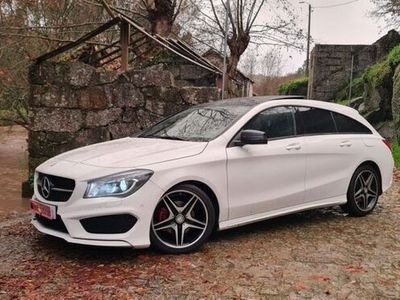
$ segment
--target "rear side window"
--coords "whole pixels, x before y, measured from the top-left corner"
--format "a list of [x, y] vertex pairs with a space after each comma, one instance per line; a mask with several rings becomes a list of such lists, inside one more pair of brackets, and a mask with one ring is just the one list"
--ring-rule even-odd
[[351, 118], [338, 113], [332, 112], [337, 128], [337, 129], [339, 133], [348, 134], [372, 134], [371, 130], [359, 122]]
[[249, 121], [242, 129], [250, 129], [255, 130], [262, 131], [266, 133], [269, 139], [273, 139], [289, 137], [295, 135], [295, 124], [293, 114], [293, 109], [289, 107], [280, 107], [276, 107], [268, 109], [258, 114]]
[[299, 134], [328, 134], [337, 133], [334, 121], [332, 115], [330, 111], [316, 108], [308, 107], [296, 107], [296, 111], [295, 113], [297, 132]]

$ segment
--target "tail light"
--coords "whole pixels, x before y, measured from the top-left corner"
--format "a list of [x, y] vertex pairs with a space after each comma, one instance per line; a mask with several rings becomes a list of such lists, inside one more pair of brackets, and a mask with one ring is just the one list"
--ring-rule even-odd
[[392, 150], [392, 146], [389, 140], [385, 139], [382, 140], [385, 145], [391, 150]]

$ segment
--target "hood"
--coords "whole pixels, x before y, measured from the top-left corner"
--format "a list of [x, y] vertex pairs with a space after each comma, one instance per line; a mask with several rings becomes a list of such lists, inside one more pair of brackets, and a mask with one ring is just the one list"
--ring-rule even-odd
[[147, 138], [124, 138], [122, 139], [92, 145], [70, 151], [56, 157], [57, 160], [79, 163], [91, 166], [113, 168], [136, 168], [147, 165], [183, 158], [200, 154], [206, 148], [207, 142], [192, 142], [171, 140]]

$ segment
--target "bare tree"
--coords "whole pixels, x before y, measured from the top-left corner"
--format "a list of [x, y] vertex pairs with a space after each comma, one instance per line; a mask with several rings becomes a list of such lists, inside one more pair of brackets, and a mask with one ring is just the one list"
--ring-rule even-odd
[[265, 76], [268, 77], [278, 77], [282, 75], [283, 65], [284, 67], [284, 62], [282, 58], [282, 54], [279, 48], [273, 47], [267, 50], [263, 56], [261, 61], [260, 64], [261, 68], [260, 73]]
[[227, 33], [229, 50], [230, 54], [228, 62], [228, 73], [234, 77], [240, 59], [250, 44], [261, 45], [276, 45], [280, 46], [302, 48], [301, 43], [302, 31], [295, 28], [295, 17], [292, 11], [291, 5], [288, 0], [236, 0], [228, 1], [222, 0], [218, 1], [212, 0], [208, 0], [207, 5], [202, 0], [201, 5], [192, 0], [193, 5], [197, 5], [199, 12], [199, 20], [196, 25], [199, 30], [202, 41], [217, 48], [221, 48], [221, 46], [216, 44], [216, 41], [221, 41], [226, 34], [224, 24], [227, 11], [229, 28]]
[[398, 28], [400, 25], [400, 0], [372, 0], [372, 1], [376, 6], [372, 13], [372, 15], [376, 17], [385, 19], [385, 20], [388, 24], [388, 26]]
[[172, 33], [172, 28], [176, 19], [179, 14], [183, 1], [184, 0], [141, 0], [143, 6], [147, 13], [147, 18], [151, 25], [151, 32], [159, 34], [163, 36], [167, 36]]

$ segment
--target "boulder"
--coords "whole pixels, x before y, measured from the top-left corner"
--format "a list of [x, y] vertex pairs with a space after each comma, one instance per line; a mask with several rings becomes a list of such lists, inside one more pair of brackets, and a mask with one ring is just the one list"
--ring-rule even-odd
[[84, 109], [104, 109], [111, 105], [107, 96], [106, 91], [102, 86], [97, 86], [93, 87], [88, 87], [77, 92], [77, 95], [79, 104], [79, 108]]
[[179, 66], [180, 70], [179, 76], [180, 80], [194, 80], [203, 78], [208, 76], [213, 73], [203, 68], [196, 65], [190, 64], [183, 64]]
[[120, 88], [122, 92], [122, 96], [121, 98], [117, 98], [116, 105], [119, 107], [125, 107], [134, 108], [139, 107], [144, 105], [144, 97], [140, 90], [135, 87], [134, 85], [127, 83], [126, 84], [122, 84], [121, 83]]
[[394, 72], [388, 63], [384, 62], [370, 67], [364, 76], [365, 86], [364, 98], [365, 108], [365, 114], [370, 122], [375, 124], [390, 119], [392, 115], [392, 110], [391, 106], [393, 89], [393, 78]]
[[77, 109], [64, 109], [56, 108], [58, 109], [44, 108], [32, 108], [29, 117], [30, 117], [31, 129], [33, 131], [39, 131], [62, 132], [76, 132], [82, 127], [83, 119], [81, 110]]
[[357, 110], [359, 109], [364, 100], [364, 98], [362, 97], [358, 97], [353, 99], [352, 99], [349, 104], [349, 106]]
[[99, 127], [95, 128], [85, 129], [78, 132], [71, 143], [69, 143], [69, 147], [71, 147], [67, 150], [73, 149], [84, 146], [102, 142], [110, 140], [111, 138], [109, 131], [106, 127]]
[[395, 73], [393, 79], [393, 88], [392, 107], [392, 113], [393, 119], [396, 123], [400, 123], [400, 65], [396, 68]]
[[100, 126], [104, 126], [114, 122], [120, 120], [122, 115], [122, 109], [120, 108], [111, 108], [109, 109], [97, 111], [89, 111], [86, 116], [85, 123], [86, 127], [91, 128]]
[[32, 64], [29, 68], [29, 83], [38, 85], [51, 84], [56, 84], [54, 85], [66, 84], [68, 81], [68, 75], [70, 71], [70, 63], [64, 62], [58, 62], [46, 61], [39, 64]]
[[81, 62], [72, 62], [74, 63], [70, 63], [69, 71], [68, 82], [72, 87], [79, 88], [85, 87], [89, 86], [92, 80], [92, 78], [95, 73], [96, 69], [92, 66], [89, 65]]
[[396, 127], [394, 122], [392, 121], [387, 121], [380, 124], [377, 129], [378, 131], [382, 136], [383, 137], [389, 140], [393, 140], [397, 135], [396, 134]]
[[116, 124], [109, 125], [108, 128], [110, 133], [110, 137], [111, 139], [115, 139], [127, 137], [132, 135], [140, 130], [136, 125], [137, 124], [129, 123], [114, 123]]
[[218, 100], [219, 96], [219, 91], [217, 88], [211, 87], [185, 87], [180, 89], [180, 94], [185, 102], [189, 104], [195, 104], [206, 103], [206, 102]]
[[29, 100], [29, 105], [32, 107], [51, 107], [58, 108], [56, 107], [73, 108], [79, 108], [78, 102], [79, 104], [78, 97], [76, 91], [72, 90], [68, 87], [61, 85], [31, 85], [31, 92]]
[[157, 68], [155, 66], [140, 70], [131, 70], [126, 73], [126, 75], [131, 83], [138, 88], [150, 86], [167, 87], [174, 86], [174, 78], [171, 72], [161, 69], [157, 64]]

